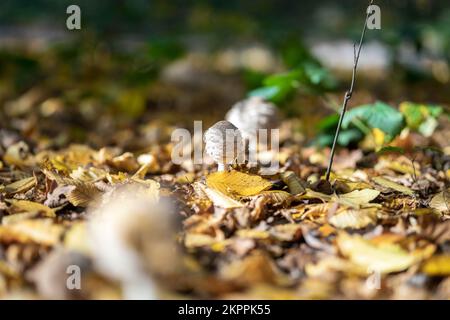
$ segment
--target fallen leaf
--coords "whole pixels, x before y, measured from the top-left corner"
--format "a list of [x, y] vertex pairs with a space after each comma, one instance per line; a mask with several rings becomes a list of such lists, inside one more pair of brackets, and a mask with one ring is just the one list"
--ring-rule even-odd
[[236, 171], [233, 171], [227, 172], [218, 172], [208, 175], [206, 179], [206, 183], [208, 187], [216, 190], [232, 198], [250, 196], [256, 195], [263, 191], [269, 189], [273, 184], [257, 175], [249, 174]]
[[426, 261], [424, 263], [422, 267], [422, 272], [426, 273], [427, 275], [434, 276], [449, 276], [450, 274], [450, 255], [438, 255], [432, 257]]
[[382, 177], [373, 177], [372, 180], [378, 184], [386, 188], [392, 189], [399, 192], [403, 193], [407, 195], [412, 196], [414, 195], [414, 192], [409, 188], [387, 179]]
[[187, 233], [185, 236], [184, 241], [184, 245], [188, 248], [206, 247], [210, 247], [216, 244], [218, 241], [217, 239], [211, 236], [205, 234]]
[[24, 193], [34, 187], [37, 183], [37, 179], [33, 176], [34, 177], [25, 178], [17, 181], [10, 184], [6, 185], [3, 191], [9, 194]]
[[78, 222], [73, 224], [69, 230], [65, 233], [64, 240], [64, 245], [66, 249], [73, 251], [79, 252], [83, 254], [87, 255], [91, 254], [91, 251], [88, 239], [87, 232], [86, 224], [83, 220], [83, 222]]
[[449, 212], [450, 212], [450, 189], [447, 190], [439, 193], [435, 195], [432, 199], [429, 204], [430, 207], [442, 213]]
[[55, 224], [52, 219], [29, 220], [25, 220], [6, 226], [0, 225], [0, 242], [4, 242], [8, 243], [12, 242], [27, 243], [35, 243], [48, 246], [52, 246], [58, 243], [63, 233], [64, 229], [61, 225]]
[[294, 195], [302, 193], [306, 190], [305, 189], [301, 181], [293, 171], [287, 171], [283, 173], [282, 172], [281, 177], [284, 183], [288, 186], [289, 190], [290, 193]]
[[264, 252], [259, 251], [255, 251], [242, 260], [236, 260], [220, 268], [220, 277], [227, 280], [236, 282], [242, 285], [247, 286], [264, 283], [277, 284], [287, 284], [287, 279], [281, 273], [272, 261]]
[[368, 204], [368, 203], [376, 198], [380, 193], [381, 192], [376, 190], [370, 189], [364, 189], [362, 190], [355, 190], [349, 193], [343, 194], [338, 196], [338, 201], [344, 204], [353, 206], [358, 207], [362, 205]]
[[[263, 196], [267, 198], [269, 203], [276, 204], [280, 204], [284, 202], [291, 197], [291, 194], [285, 191], [279, 190], [270, 190], [268, 191], [263, 191], [257, 196]], [[253, 199], [255, 197], [248, 197], [248, 198], [249, 199]], [[243, 199], [247, 199], [247, 198], [243, 198]]]
[[270, 236], [269, 232], [263, 230], [251, 229], [241, 229], [237, 231], [236, 235], [241, 238], [261, 239], [268, 239]]
[[219, 191], [217, 191], [211, 188], [201, 185], [201, 188], [203, 191], [213, 203], [215, 206], [224, 208], [226, 209], [243, 207], [245, 205], [244, 204], [226, 195]]
[[362, 209], [358, 210], [352, 209], [346, 209], [332, 216], [329, 220], [330, 224], [337, 228], [346, 229], [344, 228], [360, 229], [365, 227], [376, 222], [377, 218], [376, 217], [376, 209], [369, 208], [367, 209]]
[[398, 244], [385, 244], [377, 246], [373, 244], [369, 241], [358, 235], [349, 235], [345, 233], [340, 233], [337, 238], [337, 245], [341, 253], [352, 262], [365, 269], [369, 273], [375, 272], [386, 273], [397, 272], [405, 270], [417, 262], [418, 262], [418, 257], [404, 250]]
[[6, 200], [11, 203], [12, 207], [12, 209], [16, 212], [38, 213], [44, 215], [42, 216], [47, 217], [52, 218], [56, 216], [55, 211], [47, 206], [46, 205], [31, 201], [25, 200], [16, 200], [12, 199], [10, 200]]
[[88, 182], [74, 181], [75, 188], [69, 193], [67, 197], [70, 203], [76, 206], [86, 207], [89, 203], [101, 195], [101, 193], [94, 184]]

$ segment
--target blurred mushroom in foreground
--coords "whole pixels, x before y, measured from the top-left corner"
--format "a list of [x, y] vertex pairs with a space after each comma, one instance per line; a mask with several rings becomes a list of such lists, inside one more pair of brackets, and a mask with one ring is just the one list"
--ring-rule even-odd
[[205, 150], [208, 155], [211, 156], [218, 165], [218, 171], [224, 171], [228, 165], [236, 161], [238, 163], [242, 163], [244, 159], [244, 146], [241, 133], [239, 129], [229, 121], [219, 121], [206, 131], [204, 135], [205, 146]]
[[180, 255], [175, 240], [175, 216], [171, 207], [167, 204], [157, 200], [139, 185], [131, 184], [126, 184], [104, 195], [102, 203], [91, 212], [92, 217], [90, 221], [89, 232], [93, 252], [94, 262], [97, 269], [106, 276], [121, 282], [124, 299], [159, 299], [163, 287], [169, 282], [172, 274], [176, 273], [181, 263]]

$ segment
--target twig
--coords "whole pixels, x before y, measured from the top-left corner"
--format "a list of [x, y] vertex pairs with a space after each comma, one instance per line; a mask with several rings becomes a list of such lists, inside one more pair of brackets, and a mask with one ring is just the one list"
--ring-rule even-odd
[[[356, 79], [356, 73], [360, 55], [362, 47], [363, 40], [366, 32], [368, 19], [370, 13], [368, 9], [367, 12], [365, 21], [364, 25], [359, 42], [358, 49], [356, 49], [356, 45], [354, 45], [354, 63], [352, 73], [352, 79], [351, 84], [349, 90], [345, 94], [341, 112], [338, 124], [334, 138], [330, 156], [330, 158], [326, 174], [326, 180], [329, 181], [337, 142], [342, 124], [343, 119], [345, 115], [347, 108], [348, 101], [351, 99]], [[374, 0], [371, 0], [368, 7], [372, 5]]]

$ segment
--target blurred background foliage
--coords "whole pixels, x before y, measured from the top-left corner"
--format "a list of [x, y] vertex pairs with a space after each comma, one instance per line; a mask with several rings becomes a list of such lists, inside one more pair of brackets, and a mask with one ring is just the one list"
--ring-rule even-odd
[[[165, 121], [172, 124], [189, 126], [193, 119], [204, 119], [207, 123], [220, 119], [231, 104], [248, 95], [261, 95], [279, 105], [288, 117], [298, 117], [302, 134], [311, 138], [322, 132], [317, 140], [327, 146], [336, 121], [335, 113], [347, 84], [352, 61], [352, 43], [357, 41], [363, 24], [366, 1], [355, 0], [337, 1], [290, 1], [268, 0], [264, 1], [124, 0], [109, 1], [69, 0], [2, 0], [0, 4], [0, 100], [2, 116], [1, 125], [32, 134], [31, 125], [10, 118], [20, 119], [37, 105], [39, 111], [34, 121], [48, 120], [48, 127], [40, 130], [49, 137], [58, 136], [56, 145], [74, 141], [103, 144], [106, 137], [112, 137], [110, 143], [117, 143], [125, 128], [142, 126], [152, 121]], [[381, 7], [382, 29], [368, 32], [362, 55], [361, 77], [358, 81], [357, 94], [352, 101], [354, 106], [381, 99], [395, 106], [406, 100], [440, 104], [446, 109], [450, 100], [448, 87], [450, 82], [450, 6], [448, 0], [387, 0], [374, 2]], [[66, 7], [72, 4], [80, 5], [82, 15], [82, 31], [66, 30]], [[349, 124], [342, 145], [361, 138], [363, 131]], [[97, 137], [88, 136], [86, 129], [96, 127]], [[71, 128], [60, 132], [55, 120]]]

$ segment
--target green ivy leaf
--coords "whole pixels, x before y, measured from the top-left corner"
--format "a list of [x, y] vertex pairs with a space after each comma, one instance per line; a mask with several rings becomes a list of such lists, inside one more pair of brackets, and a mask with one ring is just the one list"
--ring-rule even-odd
[[348, 128], [351, 122], [355, 117], [366, 123], [371, 128], [377, 128], [381, 130], [391, 138], [392, 138], [399, 134], [404, 127], [404, 117], [399, 111], [387, 104], [382, 102], [377, 102], [375, 103], [361, 106], [353, 109], [348, 112], [343, 120], [343, 129]]

